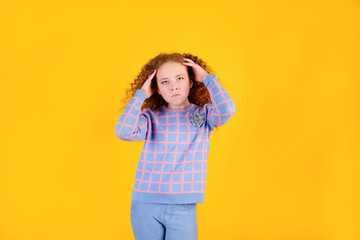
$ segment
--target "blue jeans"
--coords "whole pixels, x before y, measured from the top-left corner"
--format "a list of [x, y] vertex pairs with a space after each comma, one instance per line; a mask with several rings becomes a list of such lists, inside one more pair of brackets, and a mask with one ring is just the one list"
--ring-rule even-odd
[[173, 204], [151, 203], [138, 202], [132, 201], [131, 206], [131, 221], [134, 234], [136, 240], [185, 240], [198, 240], [197, 208], [197, 203], [183, 204]]

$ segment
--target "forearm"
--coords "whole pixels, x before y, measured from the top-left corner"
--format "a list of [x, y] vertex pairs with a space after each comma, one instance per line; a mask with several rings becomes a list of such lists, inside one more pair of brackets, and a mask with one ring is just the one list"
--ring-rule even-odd
[[210, 117], [212, 117], [212, 121], [214, 122], [215, 127], [223, 125], [230, 120], [236, 111], [236, 107], [233, 100], [229, 94], [225, 89], [220, 83], [217, 78], [215, 74], [211, 74], [207, 76], [204, 82], [205, 86], [209, 89], [210, 96], [212, 103], [212, 107]]
[[147, 120], [143, 113], [141, 112], [141, 108], [146, 98], [145, 92], [138, 88], [133, 97], [127, 105], [124, 111], [120, 117], [117, 123], [116, 128], [116, 136], [123, 140], [130, 141], [142, 140], [144, 136], [144, 132], [146, 133]]

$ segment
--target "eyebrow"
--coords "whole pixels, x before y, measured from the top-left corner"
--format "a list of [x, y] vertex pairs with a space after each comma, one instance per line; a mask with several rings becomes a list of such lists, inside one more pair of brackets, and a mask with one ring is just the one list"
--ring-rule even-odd
[[[180, 76], [184, 76], [184, 74], [180, 74], [176, 75], [176, 77]], [[169, 79], [166, 77], [164, 78], [159, 79], [159, 81], [165, 79]]]

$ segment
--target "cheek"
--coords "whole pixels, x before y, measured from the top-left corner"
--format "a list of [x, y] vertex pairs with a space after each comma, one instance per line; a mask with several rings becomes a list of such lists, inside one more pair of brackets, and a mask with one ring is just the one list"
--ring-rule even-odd
[[190, 92], [191, 86], [191, 84], [187, 84], [186, 87], [185, 87], [187, 92]]
[[158, 93], [162, 95], [164, 91], [163, 88], [159, 85], [158, 84], [157, 89]]
[[167, 92], [164, 86], [160, 86], [162, 87], [159, 87], [158, 93], [164, 98], [165, 96], [166, 98], [168, 94], [168, 90]]

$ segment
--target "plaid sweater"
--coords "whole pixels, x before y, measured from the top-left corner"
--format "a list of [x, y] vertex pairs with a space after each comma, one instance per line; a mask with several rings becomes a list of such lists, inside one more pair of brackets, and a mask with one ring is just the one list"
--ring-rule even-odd
[[203, 81], [209, 91], [212, 103], [200, 107], [192, 103], [187, 107], [180, 109], [173, 109], [163, 106], [155, 110], [147, 108], [140, 110], [146, 98], [145, 93], [139, 88], [126, 107], [116, 125], [116, 137], [126, 141], [136, 141], [145, 140], [141, 156], [137, 166], [135, 185], [133, 189], [132, 200], [142, 202], [174, 204], [193, 203], [205, 203], [205, 197], [207, 170], [207, 160], [210, 148], [210, 136], [215, 127], [223, 125], [229, 121], [236, 111], [234, 102], [230, 96], [220, 84], [215, 74], [211, 74]]

